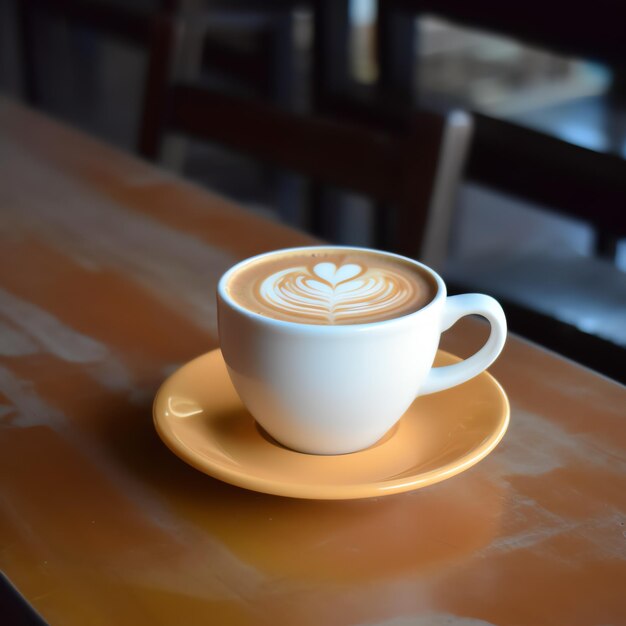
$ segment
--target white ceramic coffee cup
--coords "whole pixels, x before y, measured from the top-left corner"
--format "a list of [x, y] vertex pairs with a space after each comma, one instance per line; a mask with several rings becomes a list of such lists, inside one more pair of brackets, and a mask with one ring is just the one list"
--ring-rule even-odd
[[[480, 294], [467, 294], [448, 297], [445, 284], [438, 274], [423, 264], [397, 255], [371, 250], [338, 246], [315, 246], [308, 249], [369, 252], [408, 262], [431, 274], [437, 285], [437, 293], [431, 302], [419, 310], [396, 318], [370, 323], [346, 325], [314, 325], [273, 319], [248, 310], [233, 300], [226, 291], [229, 281], [244, 265], [268, 256], [283, 254], [289, 250], [274, 251], [242, 261], [226, 272], [218, 284], [218, 321], [221, 350], [234, 386], [244, 404], [264, 430], [287, 447], [304, 452], [318, 454], [339, 454], [353, 452], [373, 445], [396, 423], [418, 396], [440, 391], [460, 384], [483, 372], [500, 354], [506, 338], [506, 321], [501, 305], [491, 297]], [[480, 350], [464, 361], [444, 367], [432, 367], [442, 332], [448, 329], [462, 317], [471, 314], [481, 315], [489, 321], [491, 330], [488, 340]], [[308, 250], [295, 248], [288, 251]]]

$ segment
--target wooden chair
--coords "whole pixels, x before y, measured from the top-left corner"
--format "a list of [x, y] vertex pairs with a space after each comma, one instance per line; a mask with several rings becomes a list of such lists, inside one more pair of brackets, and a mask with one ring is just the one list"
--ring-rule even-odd
[[[476, 112], [474, 140], [468, 160], [467, 175], [469, 179], [531, 201], [565, 215], [585, 220], [596, 232], [598, 254], [610, 257], [614, 255], [616, 238], [626, 237], [626, 160], [621, 155], [606, 151], [591, 150], [520, 124]], [[433, 14], [460, 23], [504, 35], [558, 53], [597, 60], [609, 65], [618, 79], [613, 82], [614, 90], [607, 97], [608, 107], [622, 106], [621, 116], [626, 116], [625, 96], [616, 92], [626, 90], [619, 78], [626, 75], [626, 41], [622, 26], [626, 17], [626, 6], [613, 0], [600, 0], [592, 7], [582, 4], [569, 7], [566, 19], [560, 5], [531, 0], [511, 6], [480, 0], [470, 3], [455, 0], [387, 0], [379, 6], [378, 24], [380, 88], [401, 100], [409, 101], [412, 96], [412, 85], [415, 74], [415, 39], [419, 34], [414, 26], [416, 15]]]
[[[617, 239], [626, 237], [626, 160], [616, 152], [591, 150], [521, 124], [476, 113], [474, 138], [468, 159], [467, 179], [536, 204], [551, 211], [585, 221], [596, 232], [596, 259], [563, 250], [494, 252], [475, 258], [460, 258], [447, 265], [446, 278], [461, 290], [472, 289], [486, 291], [503, 301], [512, 330], [623, 381], [626, 340], [626, 277], [613, 263]], [[397, 101], [410, 103], [415, 66], [406, 62], [415, 48], [415, 16], [427, 13], [508, 36], [559, 53], [598, 60], [612, 67], [616, 79], [606, 99], [608, 107], [622, 107], [621, 115], [626, 117], [623, 77], [626, 73], [626, 42], [622, 30], [626, 9], [614, 0], [601, 0], [593, 6], [575, 5], [564, 19], [563, 7], [533, 0], [510, 7], [480, 0], [470, 3], [449, 0], [389, 0], [380, 4], [378, 14], [380, 90]]]
[[[159, 108], [171, 65], [175, 30], [173, 16], [176, 6], [176, 0], [159, 0], [157, 11], [143, 12], [117, 4], [110, 4], [102, 0], [21, 0], [17, 3], [19, 24], [21, 33], [21, 49], [24, 83], [24, 93], [28, 102], [34, 105], [42, 104], [38, 76], [44, 70], [36, 63], [33, 26], [36, 15], [60, 17], [73, 25], [85, 27], [107, 37], [127, 43], [147, 51], [148, 63], [141, 111], [141, 118], [149, 128], [151, 118], [161, 119]], [[145, 155], [154, 151], [147, 142], [147, 138], [141, 135], [137, 141], [137, 151]]]
[[[179, 15], [183, 28], [177, 59], [176, 78], [181, 80], [234, 94], [267, 100], [289, 109], [293, 107], [297, 97], [296, 60], [294, 40], [294, 7], [290, 0], [261, 2], [252, 0], [197, 0], [186, 5]], [[214, 152], [181, 137], [170, 136], [161, 152], [161, 161], [168, 167], [244, 202], [255, 201], [275, 194], [280, 198], [278, 212], [286, 217], [290, 214], [291, 196], [297, 193], [298, 183], [293, 176], [282, 175], [273, 168], [234, 158], [226, 162], [223, 151]]]
[[367, 196], [385, 207], [383, 219], [388, 225], [378, 245], [409, 256], [418, 257], [423, 253], [435, 257], [447, 241], [449, 196], [460, 174], [470, 129], [468, 119], [464, 114], [446, 115], [422, 111], [413, 113], [409, 129], [402, 133], [384, 132], [283, 111], [270, 104], [185, 84], [175, 84], [168, 89], [163, 119], [157, 126], [149, 117], [143, 132], [157, 155], [162, 134], [168, 131], [219, 144], [326, 184]]

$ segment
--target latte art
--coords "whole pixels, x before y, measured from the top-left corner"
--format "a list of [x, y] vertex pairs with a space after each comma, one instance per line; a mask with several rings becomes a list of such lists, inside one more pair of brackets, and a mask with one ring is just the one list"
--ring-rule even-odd
[[325, 325], [345, 325], [370, 323], [401, 317], [419, 310], [433, 300], [438, 290], [435, 279], [410, 261], [381, 252], [327, 247], [297, 249], [268, 254], [241, 264], [233, 270], [227, 280], [226, 292], [235, 302], [248, 311], [274, 319], [304, 324]]
[[367, 317], [377, 313], [392, 313], [415, 297], [415, 286], [404, 277], [388, 269], [376, 268], [367, 268], [359, 264], [349, 263], [338, 266], [330, 262], [321, 262], [310, 268], [304, 266], [289, 268], [272, 274], [261, 283], [259, 296], [267, 305], [289, 314], [301, 315], [331, 324], [346, 320], [357, 321], [361, 317]]

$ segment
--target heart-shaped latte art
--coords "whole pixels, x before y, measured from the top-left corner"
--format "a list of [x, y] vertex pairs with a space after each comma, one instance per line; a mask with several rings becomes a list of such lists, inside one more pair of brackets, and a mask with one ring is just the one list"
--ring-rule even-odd
[[405, 304], [414, 294], [414, 287], [406, 278], [390, 270], [379, 268], [368, 268], [360, 264], [350, 263], [339, 265], [329, 262], [321, 262], [310, 268], [305, 266], [289, 268], [275, 273], [266, 278], [260, 286], [259, 295], [265, 305], [293, 316], [324, 321], [331, 324], [343, 321], [358, 321], [362, 318], [378, 313], [391, 312]]
[[313, 270], [314, 274], [334, 286], [342, 282], [355, 277], [363, 271], [360, 265], [350, 264], [343, 265], [338, 268], [334, 263], [326, 262], [315, 264]]

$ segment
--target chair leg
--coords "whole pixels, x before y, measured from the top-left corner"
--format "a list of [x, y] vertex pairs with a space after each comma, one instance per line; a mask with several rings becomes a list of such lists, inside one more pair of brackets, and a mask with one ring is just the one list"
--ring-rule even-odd
[[349, 26], [349, 0], [316, 0], [313, 4], [314, 12], [313, 69], [313, 108], [318, 111], [322, 109], [326, 97], [342, 89], [349, 83], [348, 50]]
[[19, 33], [20, 60], [22, 79], [22, 92], [26, 101], [30, 104], [34, 105], [38, 104], [39, 100], [35, 68], [36, 64], [35, 62], [34, 37], [32, 31], [34, 24], [31, 3], [27, 0], [22, 0], [15, 3], [15, 8]]
[[614, 262], [617, 254], [617, 250], [618, 238], [614, 235], [610, 234], [605, 231], [596, 231], [595, 235], [594, 248], [595, 255], [601, 258]]
[[417, 32], [415, 17], [390, 3], [383, 1], [378, 3], [378, 13], [376, 25], [377, 49], [377, 54], [379, 69], [379, 89], [384, 93], [393, 93], [401, 100], [405, 102], [411, 102], [413, 98], [413, 85], [415, 74], [416, 61], [414, 51]]
[[142, 126], [140, 130], [139, 145], [139, 151], [144, 157], [154, 160], [158, 158], [160, 151], [160, 142], [163, 120], [167, 104], [165, 97], [172, 61], [175, 39], [175, 24], [174, 19], [166, 15], [162, 15], [155, 18], [153, 25], [151, 44], [149, 50], [149, 57], [148, 70], [142, 108]]
[[391, 251], [392, 247], [390, 244], [391, 234], [390, 215], [387, 207], [379, 203], [375, 203], [373, 207], [373, 213], [374, 217], [373, 222], [372, 245], [375, 248], [381, 250]]
[[[283, 172], [272, 169], [270, 173], [269, 169], [267, 179], [274, 185], [276, 196], [276, 206], [278, 215], [282, 222], [301, 229], [306, 230], [309, 225], [307, 222], [308, 215], [303, 208], [303, 182], [301, 178], [293, 174]], [[306, 189], [306, 183], [304, 185]]]
[[322, 186], [315, 182], [311, 182], [308, 197], [308, 230], [314, 235], [323, 238], [327, 231], [327, 217], [324, 205], [324, 192]]

